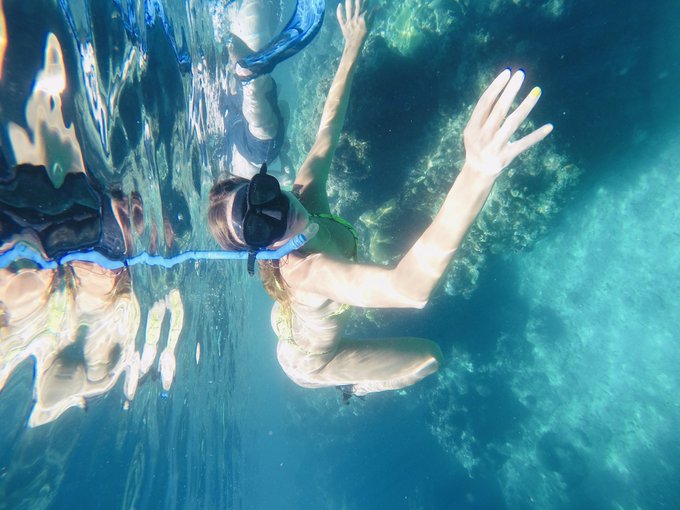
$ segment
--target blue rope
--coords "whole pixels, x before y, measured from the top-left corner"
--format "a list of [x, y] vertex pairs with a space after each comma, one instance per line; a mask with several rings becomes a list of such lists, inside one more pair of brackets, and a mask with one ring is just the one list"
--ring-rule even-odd
[[[46, 259], [41, 253], [26, 244], [20, 243], [9, 250], [0, 254], [0, 269], [5, 268], [14, 261], [23, 260], [32, 261], [42, 269], [55, 269], [60, 265], [75, 261], [92, 262], [106, 269], [112, 270], [141, 264], [148, 266], [158, 266], [169, 268], [189, 260], [248, 260], [248, 251], [188, 251], [169, 258], [153, 255], [143, 252], [131, 258], [123, 260], [113, 260], [94, 250], [71, 253], [64, 256], [57, 260]], [[276, 250], [264, 250], [257, 253], [256, 259], [261, 260], [279, 259], [303, 246], [310, 239], [304, 234], [299, 234], [289, 241], [282, 247]]]

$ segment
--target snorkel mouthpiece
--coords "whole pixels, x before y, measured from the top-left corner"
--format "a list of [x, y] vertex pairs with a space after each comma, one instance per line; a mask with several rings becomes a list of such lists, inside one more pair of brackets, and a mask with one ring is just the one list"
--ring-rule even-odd
[[309, 223], [303, 232], [293, 237], [283, 246], [275, 250], [270, 250], [252, 251], [248, 252], [248, 273], [253, 277], [255, 260], [276, 260], [282, 258], [292, 252], [299, 249], [303, 246], [310, 240], [317, 235], [319, 229], [319, 225], [315, 223]]

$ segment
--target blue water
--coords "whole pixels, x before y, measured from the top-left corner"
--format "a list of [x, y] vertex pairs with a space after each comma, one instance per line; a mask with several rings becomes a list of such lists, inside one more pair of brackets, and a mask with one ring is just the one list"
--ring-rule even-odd
[[[37, 424], [36, 401], [51, 393], [37, 382], [54, 362], [46, 348], [53, 347], [68, 371], [68, 343], [40, 322], [28, 327], [24, 344], [1, 328], [0, 369], [8, 376], [0, 392], [0, 509], [45, 508], [507, 509], [672, 509], [680, 507], [680, 374], [680, 282], [680, 219], [675, 198], [680, 195], [680, 134], [678, 2], [543, 2], [383, 1], [357, 73], [348, 117], [330, 183], [336, 209], [361, 229], [363, 259], [389, 263], [428, 219], [462, 159], [461, 133], [471, 105], [493, 74], [507, 65], [526, 68], [528, 82], [544, 89], [534, 122], [554, 122], [556, 130], [547, 142], [516, 163], [497, 188], [432, 303], [425, 310], [357, 313], [349, 329], [356, 336], [420, 335], [437, 340], [446, 358], [441, 371], [410, 388], [341, 403], [338, 391], [297, 388], [283, 373], [275, 358], [276, 339], [268, 324], [271, 302], [256, 280], [248, 278], [242, 262], [186, 264], [172, 269], [133, 267], [127, 313], [107, 324], [108, 312], [90, 325], [101, 337], [123, 323], [131, 333], [112, 337], [123, 358], [143, 349], [153, 304], [179, 294], [185, 321], [173, 351], [177, 366], [169, 389], [163, 389], [161, 358], [180, 310], [161, 316], [158, 353], [130, 399], [125, 366], [115, 362], [110, 388], [90, 392], [83, 402]], [[215, 249], [206, 227], [207, 192], [223, 170], [219, 100], [225, 3], [199, 1], [128, 2], [98, 1], [2, 0], [7, 44], [0, 83], [0, 170], [15, 162], [10, 122], [22, 129], [35, 146], [40, 139], [25, 110], [43, 60], [48, 31], [60, 42], [68, 85], [57, 115], [66, 128], [72, 124], [89, 177], [126, 197], [138, 192], [144, 205], [144, 231], [132, 234], [136, 248], [170, 256], [186, 249]], [[274, 71], [282, 99], [290, 105], [286, 157], [298, 166], [314, 136], [321, 104], [341, 48], [332, 2], [318, 40]], [[53, 181], [78, 160], [63, 141], [45, 150]], [[293, 2], [271, 2], [281, 27], [292, 11]], [[69, 297], [67, 274], [54, 276]], [[97, 66], [87, 66], [87, 56], [90, 46]], [[54, 292], [50, 307], [65, 306]], [[42, 315], [43, 324], [60, 314]]]

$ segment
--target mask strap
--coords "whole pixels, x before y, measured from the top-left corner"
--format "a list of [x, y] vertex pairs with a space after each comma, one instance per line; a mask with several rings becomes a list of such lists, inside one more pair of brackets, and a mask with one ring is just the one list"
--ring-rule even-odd
[[248, 252], [247, 271], [250, 276], [254, 276], [254, 271], [256, 256], [258, 252], [256, 251], [252, 250]]

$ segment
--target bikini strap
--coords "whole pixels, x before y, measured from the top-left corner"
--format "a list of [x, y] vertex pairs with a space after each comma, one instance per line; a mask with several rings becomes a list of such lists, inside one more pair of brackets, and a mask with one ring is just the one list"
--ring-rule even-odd
[[339, 216], [335, 215], [331, 213], [318, 213], [316, 214], [311, 214], [310, 217], [311, 219], [317, 218], [328, 219], [337, 223], [347, 228], [354, 238], [355, 242], [355, 247], [353, 257], [356, 261], [358, 254], [358, 249], [359, 239], [358, 234], [356, 230], [353, 225], [346, 220]]

